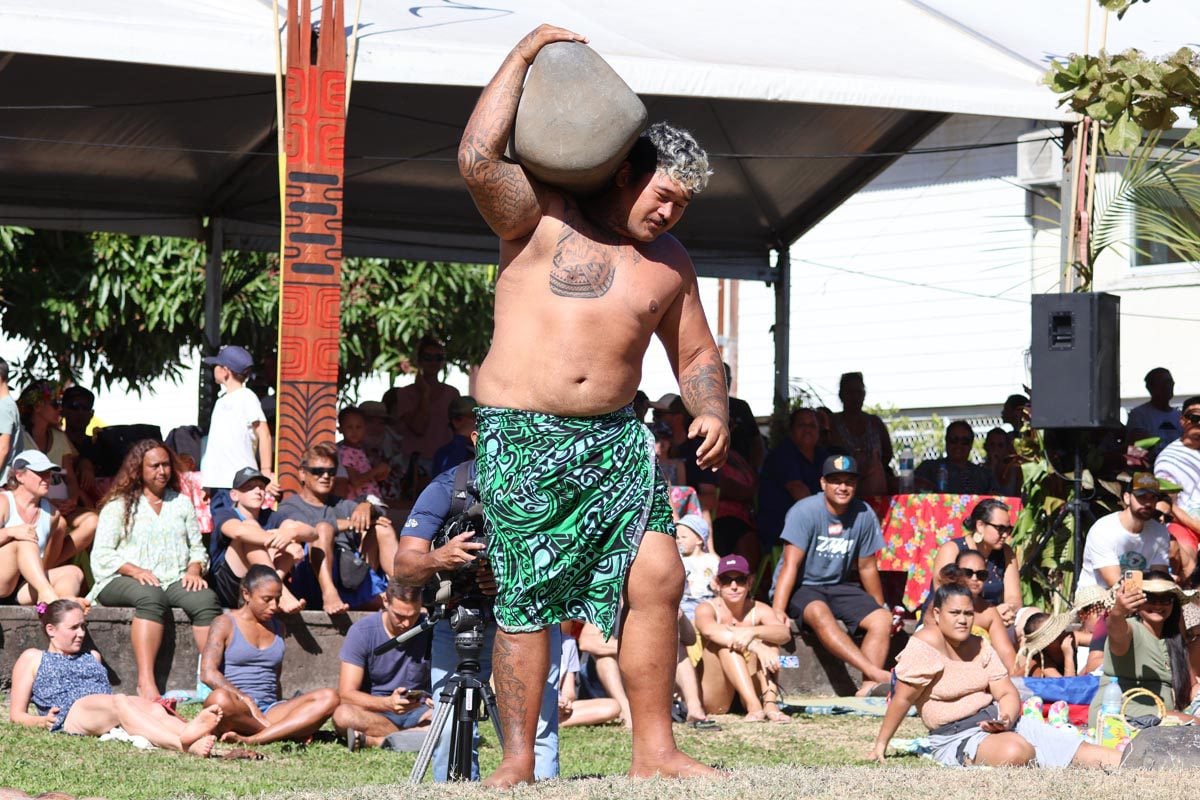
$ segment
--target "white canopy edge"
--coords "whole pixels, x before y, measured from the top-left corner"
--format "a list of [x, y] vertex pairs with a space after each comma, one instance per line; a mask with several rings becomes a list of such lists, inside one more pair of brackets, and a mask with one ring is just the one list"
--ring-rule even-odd
[[[575, 0], [527, 0], [496, 11], [496, 16], [440, 21], [434, 17], [464, 10], [431, 0], [420, 18], [405, 4], [364, 0], [355, 80], [437, 85], [484, 86], [514, 42], [544, 18], [591, 34], [592, 44], [637, 92], [644, 95], [690, 96], [926, 111], [1049, 120], [1067, 119], [1049, 89], [1040, 83], [1040, 68], [904, 0], [847, 0], [842, 4], [799, 4], [770, 0], [747, 0], [736, 16], [712, 0], [697, 0], [686, 18], [630, 0], [593, 5]], [[34, 8], [22, 0], [0, 0], [0, 51], [259, 74], [274, 74], [273, 17], [269, 2], [252, 0], [40, 0]], [[354, 1], [348, 0], [346, 26], [352, 25]], [[876, 26], [863, 26], [861, 19], [876, 19]], [[887, 30], [890, 24], [906, 26], [909, 30]], [[673, 26], [675, 39], [663, 33]]]

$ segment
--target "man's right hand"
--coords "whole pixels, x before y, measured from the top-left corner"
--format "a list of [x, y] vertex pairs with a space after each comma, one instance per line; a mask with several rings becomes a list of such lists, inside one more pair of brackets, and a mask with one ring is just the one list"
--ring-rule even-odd
[[440, 570], [452, 570], [476, 560], [475, 552], [484, 549], [485, 545], [481, 543], [468, 541], [476, 535], [474, 531], [467, 531], [452, 538], [443, 546], [435, 551]]
[[420, 705], [422, 701], [422, 697], [418, 695], [414, 697], [408, 695], [408, 689], [405, 687], [398, 687], [392, 691], [390, 698], [392, 705], [392, 710], [396, 713], [405, 713], [414, 709]]
[[527, 65], [532, 65], [534, 59], [543, 47], [554, 42], [567, 41], [573, 41], [586, 44], [589, 40], [581, 35], [562, 28], [546, 24], [542, 24], [523, 38], [514, 48], [514, 52], [520, 56]]

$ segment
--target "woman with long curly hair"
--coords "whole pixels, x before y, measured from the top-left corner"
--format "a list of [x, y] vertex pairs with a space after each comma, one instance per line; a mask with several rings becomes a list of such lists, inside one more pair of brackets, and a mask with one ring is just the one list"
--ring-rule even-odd
[[203, 651], [212, 621], [222, 612], [217, 598], [203, 577], [208, 562], [193, 504], [181, 492], [175, 454], [164, 444], [155, 440], [142, 440], [131, 447], [103, 504], [91, 559], [95, 583], [89, 597], [104, 606], [135, 607], [131, 635], [137, 674], [137, 694], [150, 700], [160, 697], [153, 667], [163, 636], [163, 620], [173, 607], [182, 608], [191, 621], [197, 648]]

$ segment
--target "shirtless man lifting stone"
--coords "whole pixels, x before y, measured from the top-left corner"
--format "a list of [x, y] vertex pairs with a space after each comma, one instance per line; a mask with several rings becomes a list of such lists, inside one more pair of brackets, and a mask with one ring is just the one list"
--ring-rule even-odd
[[641, 378], [641, 366], [652, 335], [661, 339], [679, 382], [683, 402], [694, 417], [688, 436], [699, 439], [699, 467], [716, 470], [725, 462], [728, 445], [728, 405], [722, 361], [702, 310], [694, 268], [683, 246], [668, 233], [709, 178], [707, 156], [690, 134], [659, 122], [642, 135], [605, 190], [580, 199], [535, 181], [522, 167], [504, 156], [527, 71], [542, 46], [559, 41], [586, 42], [580, 35], [544, 24], [517, 43], [483, 92], [469, 120], [458, 153], [460, 171], [484, 219], [501, 240], [493, 342], [476, 380], [479, 487], [493, 538], [488, 552], [498, 586], [493, 678], [504, 735], [503, 761], [487, 783], [503, 787], [533, 780], [533, 742], [548, 665], [548, 626], [565, 619], [587, 619], [610, 637], [621, 619], [619, 661], [633, 716], [632, 776], [687, 776], [713, 772], [676, 749], [669, 712], [676, 658], [676, 618], [683, 582], [666, 490], [653, 464], [653, 439], [629, 409]]

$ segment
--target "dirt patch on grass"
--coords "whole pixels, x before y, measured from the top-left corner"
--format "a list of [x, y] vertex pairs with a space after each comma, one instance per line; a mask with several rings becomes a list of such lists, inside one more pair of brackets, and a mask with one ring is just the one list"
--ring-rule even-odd
[[482, 789], [479, 785], [374, 787], [331, 793], [301, 793], [272, 796], [278, 800], [332, 800], [336, 798], [375, 800], [477, 800], [501, 796], [515, 800], [553, 800], [560, 798], [595, 800], [661, 800], [666, 797], [685, 797], [689, 800], [727, 800], [731, 798], [751, 798], [755, 800], [840, 799], [888, 800], [977, 800], [982, 797], [1018, 797], [1060, 800], [1124, 800], [1131, 796], [1153, 797], [1157, 800], [1195, 800], [1195, 775], [1178, 773], [1125, 772], [1118, 777], [1104, 772], [1073, 769], [1054, 771], [1030, 769], [933, 769], [910, 767], [780, 767], [735, 770], [727, 779], [674, 781], [661, 779], [634, 781], [624, 778], [549, 781], [500, 794]]

